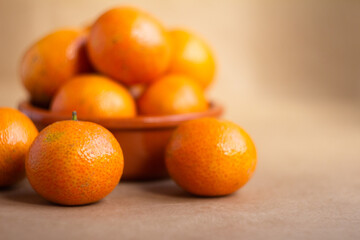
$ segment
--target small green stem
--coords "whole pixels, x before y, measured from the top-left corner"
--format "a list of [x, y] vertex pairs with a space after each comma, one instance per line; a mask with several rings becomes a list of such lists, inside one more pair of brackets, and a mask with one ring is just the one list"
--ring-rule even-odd
[[77, 117], [77, 113], [78, 112], [74, 111], [72, 113], [72, 120], [77, 121], [78, 120]]

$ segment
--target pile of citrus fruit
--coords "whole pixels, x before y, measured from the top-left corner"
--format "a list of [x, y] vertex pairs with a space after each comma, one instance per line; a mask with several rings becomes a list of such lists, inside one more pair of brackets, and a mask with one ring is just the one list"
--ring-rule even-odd
[[[30, 47], [23, 57], [20, 70], [22, 82], [29, 93], [32, 105], [47, 108], [52, 112], [69, 115], [69, 120], [53, 123], [39, 133], [30, 119], [16, 110], [5, 108], [0, 108], [0, 186], [8, 186], [20, 180], [25, 174], [34, 190], [46, 199], [52, 202], [65, 205], [80, 205], [95, 202], [103, 198], [115, 188], [120, 180], [124, 166], [124, 161], [121, 147], [110, 131], [95, 123], [76, 120], [78, 115], [85, 119], [104, 118], [130, 118], [140, 115], [171, 115], [205, 111], [210, 107], [204, 92], [213, 81], [215, 72], [214, 57], [208, 45], [199, 37], [189, 31], [178, 29], [167, 29], [151, 15], [136, 8], [128, 7], [117, 7], [109, 10], [96, 19], [94, 23], [83, 29], [64, 29], [53, 32], [43, 38]], [[208, 118], [199, 118], [182, 123], [174, 132], [166, 148], [165, 161], [169, 174], [178, 185], [192, 194], [202, 196], [219, 196], [233, 193], [249, 180], [256, 167], [256, 150], [251, 139], [243, 129], [231, 122]]]
[[[212, 83], [215, 71], [215, 64], [212, 52], [207, 44], [202, 39], [186, 30], [176, 29], [166, 29], [160, 22], [150, 15], [138, 9], [129, 7], [118, 7], [110, 10], [101, 15], [92, 25], [82, 29], [64, 29], [52, 32], [31, 46], [25, 54], [21, 62], [20, 73], [23, 83], [30, 95], [32, 103], [37, 106], [48, 107], [54, 112], [70, 114], [75, 108], [81, 118], [92, 117], [110, 118], [117, 117], [132, 117], [138, 115], [164, 115], [203, 111], [207, 110], [208, 104], [205, 98], [204, 90]], [[133, 89], [142, 89], [139, 100], [133, 93]]]

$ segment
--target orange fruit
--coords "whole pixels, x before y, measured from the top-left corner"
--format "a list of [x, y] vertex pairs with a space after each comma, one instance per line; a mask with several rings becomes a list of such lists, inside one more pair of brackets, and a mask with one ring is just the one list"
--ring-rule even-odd
[[183, 123], [175, 130], [167, 147], [166, 152], [166, 165], [169, 173], [172, 178], [180, 187], [193, 194], [201, 196], [220, 196], [229, 194], [234, 192], [245, 184], [251, 177], [255, 169], [257, 161], [256, 154], [256, 150], [253, 142], [247, 133], [237, 125], [228, 121], [223, 121], [211, 118], [201, 118]]
[[84, 31], [72, 29], [66, 29], [53, 32], [40, 40], [28, 49], [21, 62], [20, 69], [20, 73], [23, 84], [30, 94], [31, 99], [34, 104], [42, 106], [46, 106], [49, 104], [50, 100], [60, 86], [66, 82], [70, 78], [77, 74], [90, 70], [90, 66], [88, 61], [85, 44], [86, 42], [87, 36]]
[[119, 81], [128, 85], [139, 83], [148, 83], [156, 79], [166, 71], [170, 60], [171, 51], [171, 47], [167, 31], [164, 28], [157, 20], [148, 14], [135, 8], [127, 7], [118, 7], [110, 10], [101, 15], [93, 25], [90, 34], [88, 44], [88, 50], [90, 58], [95, 68], [99, 71]]
[[201, 87], [191, 79], [185, 76], [179, 75], [166, 75], [158, 80], [148, 87], [138, 101], [139, 113], [147, 115], [166, 115], [205, 111], [208, 107], [208, 103]]
[[80, 205], [92, 203], [100, 200], [110, 193], [117, 185], [121, 177], [123, 170], [123, 156], [121, 147], [113, 135], [105, 128], [95, 123], [80, 121], [69, 120], [54, 123], [42, 130], [31, 146], [27, 157], [25, 163], [26, 174], [31, 185], [36, 192], [47, 200], [58, 204], [67, 205]]
[[169, 35], [172, 42], [172, 49], [173, 49], [171, 61], [168, 72], [187, 75], [195, 80], [204, 88], [205, 88], [211, 84], [213, 80], [215, 72], [215, 63], [213, 54], [209, 46], [205, 42], [204, 40], [194, 34], [189, 32], [185, 30], [177, 29], [169, 31]]
[[15, 109], [7, 108], [0, 108], [0, 187], [9, 186], [21, 180], [25, 175], [24, 165], [25, 157], [32, 142], [38, 133], [36, 127], [28, 117]]
[[78, 115], [84, 118], [111, 118], [132, 117], [136, 115], [136, 107], [133, 99], [128, 90], [119, 84], [109, 79], [109, 78], [98, 75], [92, 75], [82, 75], [74, 77], [59, 89], [52, 102], [50, 108], [52, 112], [57, 112], [66, 113], [70, 115], [72, 111], [77, 111]]

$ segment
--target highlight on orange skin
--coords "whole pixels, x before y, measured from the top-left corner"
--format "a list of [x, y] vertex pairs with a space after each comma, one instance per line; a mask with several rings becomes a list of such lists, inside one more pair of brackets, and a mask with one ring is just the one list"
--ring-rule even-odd
[[119, 7], [111, 9], [100, 16], [92, 26], [90, 33], [88, 45], [87, 45], [90, 58], [95, 68], [100, 72], [127, 85], [143, 83], [150, 83], [159, 77], [167, 70], [170, 60], [171, 50], [171, 46], [167, 31], [163, 27], [160, 22], [150, 15], [138, 9], [129, 7]]
[[171, 75], [166, 75], [161, 78], [148, 87], [143, 94], [138, 100], [138, 108], [140, 114], [149, 115], [167, 115], [206, 111], [208, 108], [208, 103], [201, 87], [194, 81], [190, 78], [180, 75], [173, 74]]
[[91, 71], [91, 66], [88, 60], [86, 49], [87, 34], [86, 31], [75, 29], [62, 29], [53, 32], [47, 35], [38, 41], [27, 50], [21, 61], [20, 68], [20, 76], [25, 87], [29, 93], [32, 102], [36, 105], [44, 107], [47, 107], [51, 99], [60, 86], [62, 85], [72, 77], [78, 74]]

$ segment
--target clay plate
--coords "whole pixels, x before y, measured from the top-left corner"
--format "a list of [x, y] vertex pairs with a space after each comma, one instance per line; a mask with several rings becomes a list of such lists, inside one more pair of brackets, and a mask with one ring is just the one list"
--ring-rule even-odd
[[[124, 171], [122, 179], [129, 180], [148, 180], [166, 178], [168, 175], [164, 163], [164, 152], [167, 144], [172, 133], [179, 124], [188, 120], [204, 117], [220, 117], [223, 112], [223, 107], [215, 103], [211, 103], [209, 109], [205, 112], [160, 116], [140, 116], [132, 118], [112, 118], [110, 119], [90, 118], [85, 119], [78, 115], [78, 120], [95, 122], [103, 126], [112, 132], [119, 142], [123, 151], [125, 164]], [[71, 119], [71, 116], [57, 113], [53, 113], [45, 109], [39, 108], [32, 105], [28, 101], [24, 101], [19, 104], [19, 110], [26, 114], [35, 124], [39, 131], [56, 121], [67, 120]]]

